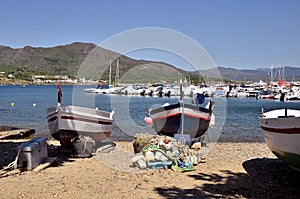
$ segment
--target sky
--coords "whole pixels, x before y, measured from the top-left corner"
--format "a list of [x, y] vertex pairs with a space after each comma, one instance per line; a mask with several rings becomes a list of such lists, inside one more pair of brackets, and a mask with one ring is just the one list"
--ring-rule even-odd
[[[300, 67], [300, 1], [296, 0], [190, 0], [186, 1], [170, 0], [91, 0], [80, 1], [72, 0], [53, 0], [49, 1], [33, 0], [10, 0], [0, 2], [0, 45], [8, 46], [14, 48], [21, 48], [25, 46], [46, 47], [69, 44], [73, 42], [86, 42], [93, 43], [98, 45], [110, 38], [123, 32], [138, 28], [155, 27], [173, 30], [186, 36], [199, 44], [205, 49], [216, 65], [226, 67], [230, 67], [238, 69], [250, 69], [273, 66], [291, 66]], [[165, 61], [174, 65], [180, 65], [185, 63], [171, 58], [162, 53], [144, 52], [128, 53], [129, 56], [138, 59]]]

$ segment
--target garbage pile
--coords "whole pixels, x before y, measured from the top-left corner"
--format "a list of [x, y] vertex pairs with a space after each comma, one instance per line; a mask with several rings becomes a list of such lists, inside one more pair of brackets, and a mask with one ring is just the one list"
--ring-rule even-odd
[[201, 146], [201, 143], [194, 144], [190, 149], [188, 145], [185, 145], [185, 140], [175, 140], [174, 138], [167, 136], [152, 135], [152, 134], [145, 133], [143, 134], [137, 134], [134, 139], [133, 144], [134, 150], [136, 154], [131, 161], [133, 165], [139, 167], [140, 169], [144, 169], [148, 168], [153, 169], [167, 169], [171, 168], [172, 170], [181, 172], [195, 170], [195, 165], [197, 165], [202, 158], [199, 150]]

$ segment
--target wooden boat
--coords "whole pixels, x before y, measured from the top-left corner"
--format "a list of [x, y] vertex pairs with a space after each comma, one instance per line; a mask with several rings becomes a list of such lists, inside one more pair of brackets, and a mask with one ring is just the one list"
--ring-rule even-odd
[[300, 140], [300, 110], [286, 109], [278, 109], [276, 110], [270, 111], [262, 114], [260, 118], [260, 124], [265, 141], [267, 145], [271, 150], [277, 157], [285, 162], [291, 167], [300, 170], [300, 144], [299, 146]]
[[105, 139], [109, 137], [112, 130], [112, 126], [114, 111], [110, 112], [78, 106], [61, 106], [61, 93], [60, 86], [58, 86], [58, 105], [55, 107], [51, 107], [46, 110], [47, 117], [49, 130], [53, 138], [57, 139], [61, 142], [62, 146], [67, 146], [75, 136], [76, 137], [79, 135], [88, 136], [96, 141], [100, 141]]
[[185, 133], [191, 139], [198, 138], [204, 134], [207, 130], [210, 124], [214, 102], [210, 102], [206, 108], [198, 106], [198, 104], [202, 104], [204, 101], [204, 94], [199, 94], [195, 95], [193, 104], [183, 104], [182, 80], [181, 79], [180, 90], [180, 99], [179, 103], [164, 105], [164, 106], [152, 109], [151, 107], [149, 110], [149, 114], [152, 119], [152, 121], [155, 131], [159, 134], [165, 135], [169, 136], [174, 137], [175, 134], [181, 134], [183, 138]]
[[189, 104], [178, 103], [164, 106], [154, 109], [150, 109], [149, 112], [152, 119], [154, 128], [157, 133], [160, 134], [169, 136], [174, 137], [174, 134], [179, 133], [183, 126], [183, 134], [189, 134], [191, 138], [197, 138], [203, 135], [207, 130], [209, 126], [211, 118], [212, 112], [212, 105], [209, 106], [209, 108], [199, 107], [195, 105]]

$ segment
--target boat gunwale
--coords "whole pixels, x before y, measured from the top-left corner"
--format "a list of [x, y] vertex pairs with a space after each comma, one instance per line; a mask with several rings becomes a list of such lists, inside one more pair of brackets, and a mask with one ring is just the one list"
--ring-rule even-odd
[[211, 114], [212, 111], [208, 109], [203, 107], [199, 107], [194, 105], [188, 104], [184, 104], [184, 106], [180, 106], [182, 105], [179, 103], [175, 103], [177, 104], [173, 104], [166, 106], [164, 106], [152, 109], [149, 110], [150, 115], [152, 115], [163, 111], [167, 111], [173, 109], [179, 108], [182, 107], [198, 111], [201, 111], [202, 112]]

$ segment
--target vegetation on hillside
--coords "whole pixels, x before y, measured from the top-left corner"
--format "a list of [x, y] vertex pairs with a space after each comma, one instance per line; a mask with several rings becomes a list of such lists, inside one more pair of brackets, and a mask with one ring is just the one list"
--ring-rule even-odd
[[10, 75], [14, 76], [13, 77], [13, 79], [16, 79], [28, 81], [32, 81], [32, 76], [37, 75], [45, 75], [46, 73], [35, 69], [23, 66], [14, 66], [0, 65], [0, 70], [1, 72], [5, 72], [3, 75], [4, 78], [9, 78]]
[[[4, 46], [0, 46], [0, 72], [5, 72], [4, 78], [8, 77], [9, 74], [13, 75], [15, 79], [30, 81], [33, 75], [44, 75], [48, 76], [61, 75], [65, 75], [72, 78], [73, 77], [108, 81], [109, 77], [110, 65], [111, 67], [111, 79], [114, 83], [118, 78], [121, 83], [135, 83], [158, 82], [165, 81], [170, 83], [178, 81], [179, 78], [185, 79], [186, 78], [191, 82], [198, 83], [215, 81], [216, 82], [223, 80], [230, 82], [235, 81], [254, 81], [265, 80], [268, 74], [268, 70], [240, 70], [229, 68], [219, 67], [205, 70], [190, 72], [184, 71], [166, 63], [142, 60], [136, 60], [102, 48], [90, 43], [83, 43], [75, 42], [75, 43], [47, 48], [37, 48], [26, 46], [24, 48], [16, 49]], [[294, 79], [296, 80], [300, 78], [300, 68], [287, 67], [285, 73], [288, 80]]]

